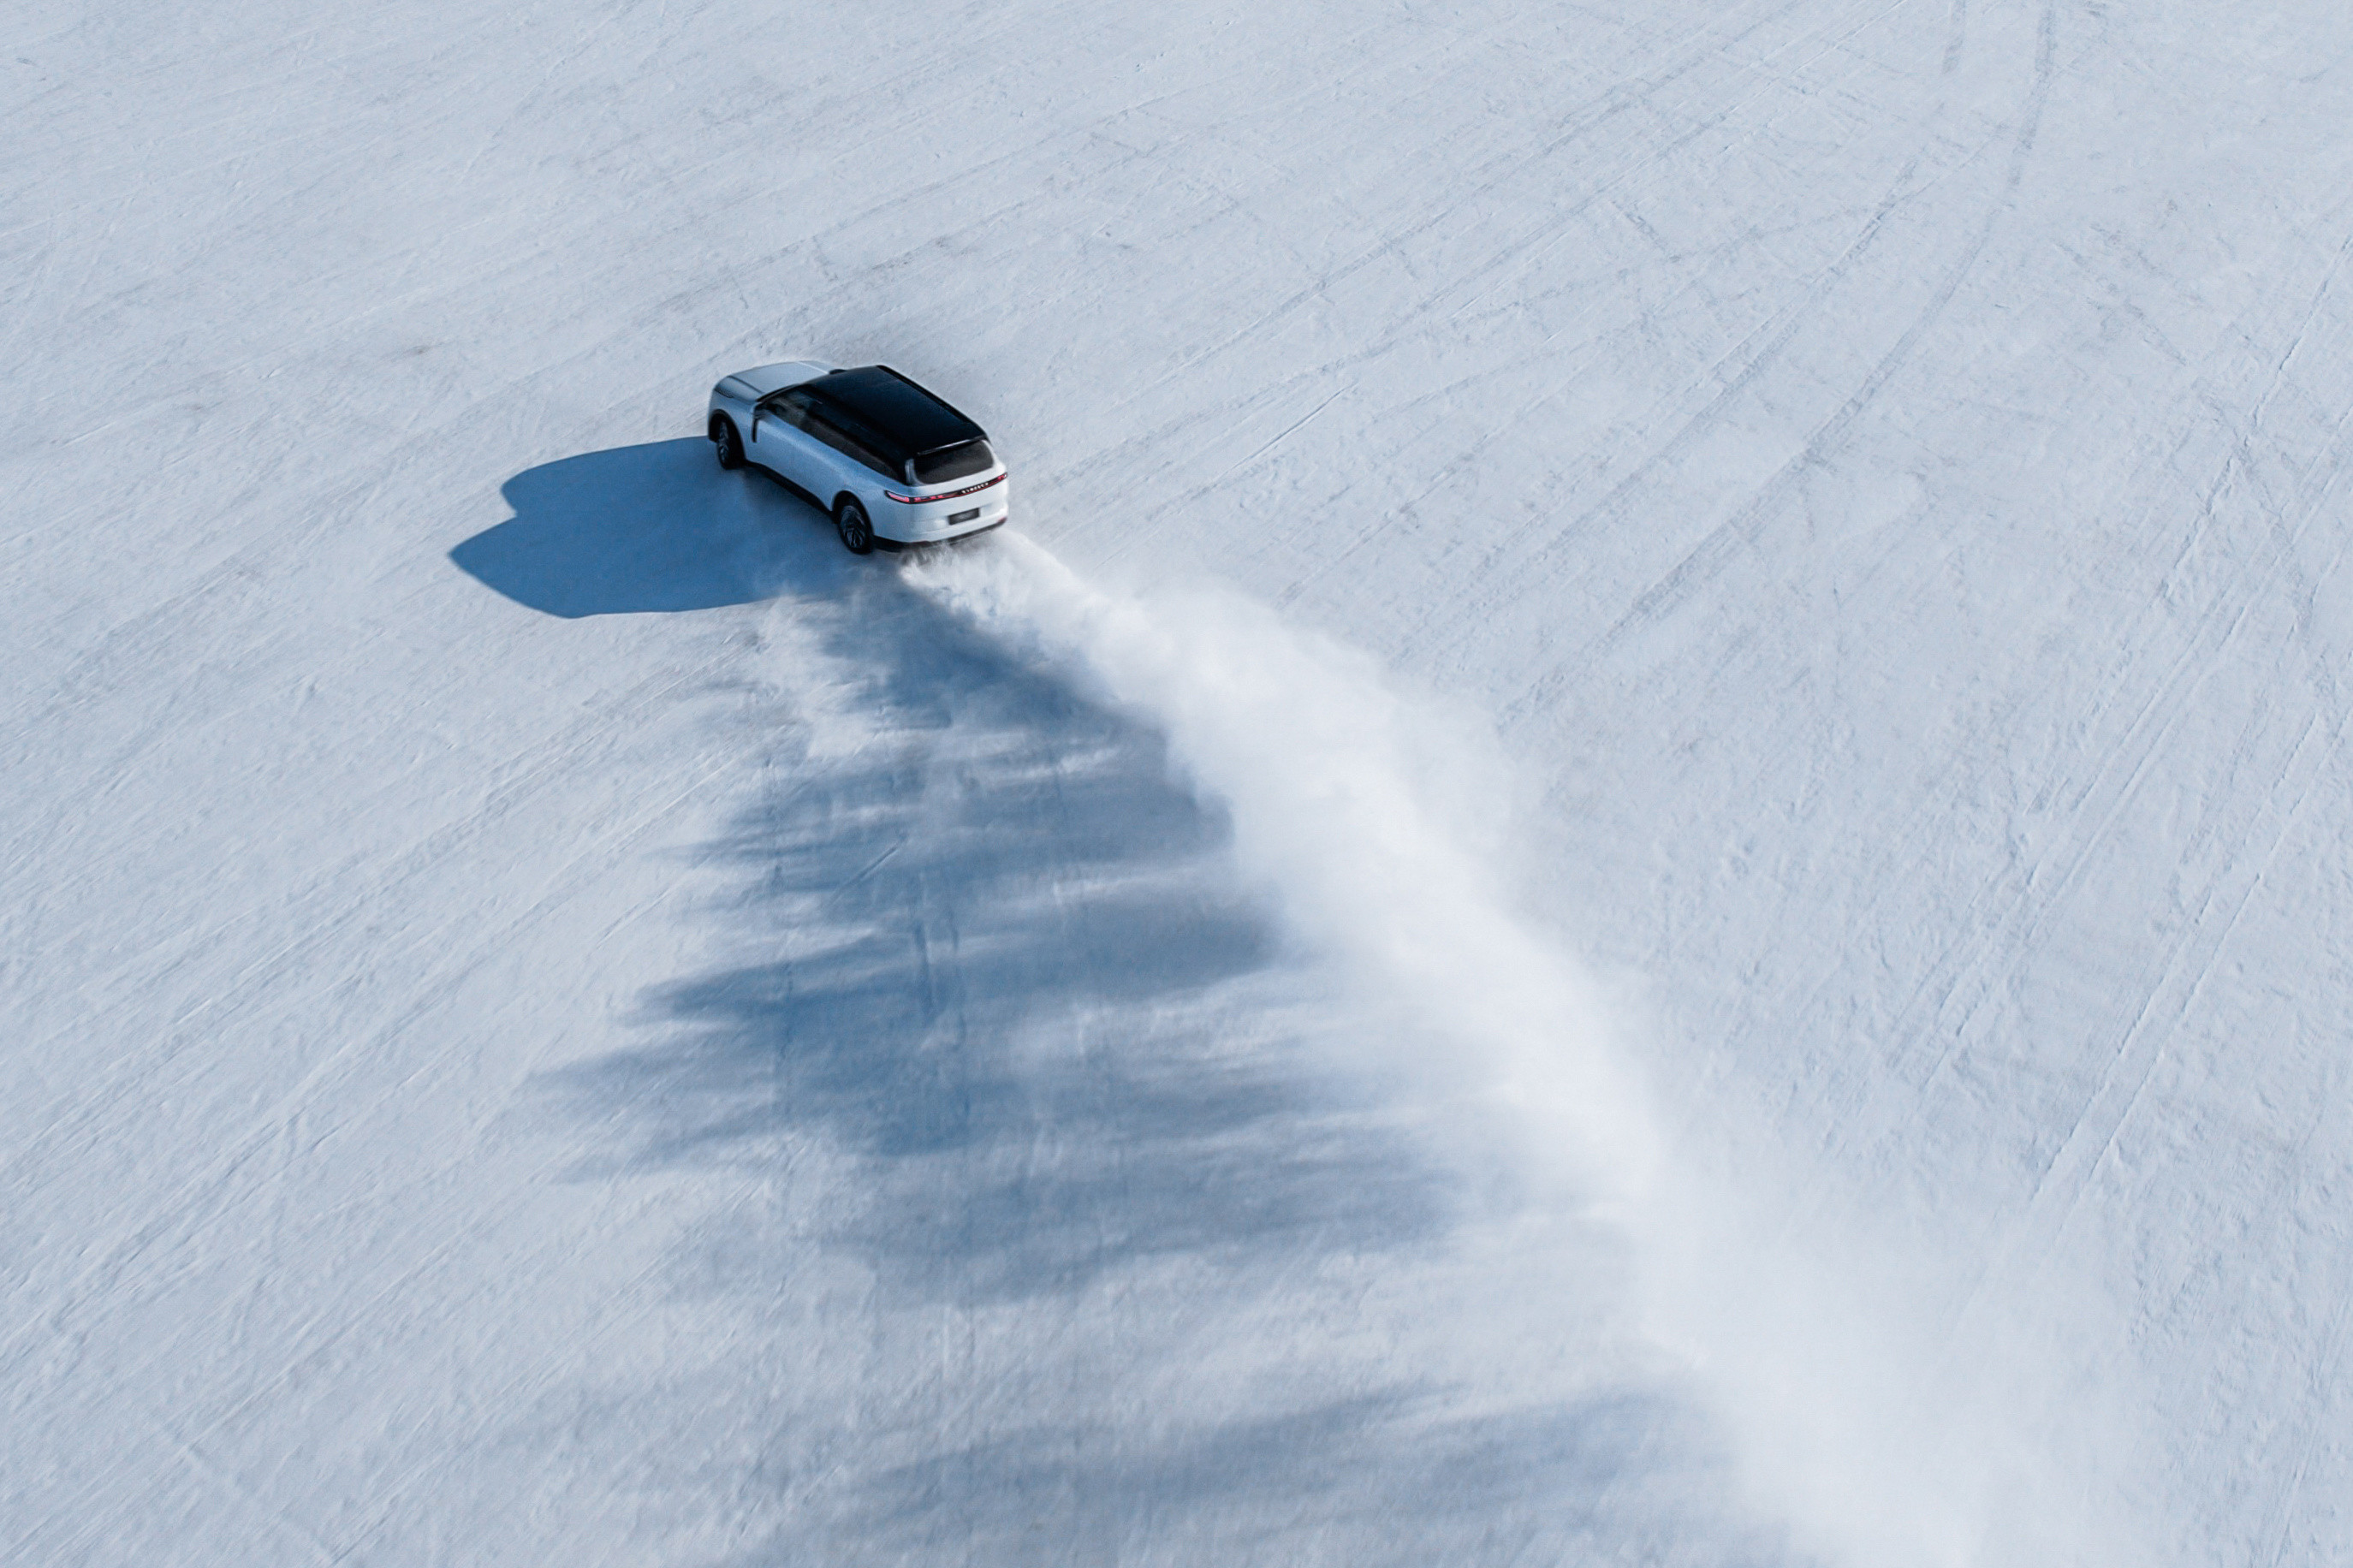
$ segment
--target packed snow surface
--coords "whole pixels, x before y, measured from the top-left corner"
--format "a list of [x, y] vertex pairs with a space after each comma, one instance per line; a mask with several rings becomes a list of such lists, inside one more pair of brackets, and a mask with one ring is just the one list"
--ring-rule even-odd
[[[2353, 584], [2344, 574], [2353, 377], [2353, 13], [2318, 0], [1594, 0], [1583, 5], [26, 5], [11, 11], [0, 165], [0, 1560], [12, 1564], [1629, 1563], [1791, 1568], [2267, 1568], [2353, 1562]], [[718, 374], [797, 355], [898, 365], [980, 418], [1015, 470], [1015, 528], [945, 556], [857, 561], [778, 487], [717, 469], [699, 421]]]

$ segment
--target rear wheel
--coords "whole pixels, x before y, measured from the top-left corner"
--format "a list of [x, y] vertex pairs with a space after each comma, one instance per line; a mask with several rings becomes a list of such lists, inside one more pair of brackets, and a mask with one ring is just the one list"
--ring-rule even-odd
[[837, 507], [834, 518], [838, 531], [845, 547], [854, 554], [865, 555], [874, 549], [874, 537], [868, 517], [860, 502], [852, 498], [844, 497]]
[[733, 470], [744, 466], [745, 455], [740, 436], [732, 421], [723, 416], [713, 416], [711, 427], [711, 436], [717, 447], [718, 463], [723, 469]]

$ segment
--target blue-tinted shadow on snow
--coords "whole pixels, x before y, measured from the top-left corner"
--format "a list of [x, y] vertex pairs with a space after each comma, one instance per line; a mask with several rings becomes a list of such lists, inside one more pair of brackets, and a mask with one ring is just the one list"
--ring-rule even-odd
[[[1655, 1389], [1473, 1409], [1432, 1370], [1372, 1354], [1346, 1375], [1285, 1366], [1284, 1336], [1347, 1335], [1355, 1282], [1442, 1268], [1463, 1206], [1457, 1182], [1341, 1070], [1358, 1016], [1293, 952], [1233, 863], [1228, 819], [1181, 785], [1161, 734], [946, 613], [887, 562], [853, 560], [818, 529], [773, 534], [763, 668], [730, 673], [724, 706], [758, 781], [726, 832], [697, 849], [717, 961], [644, 996], [636, 1044], [539, 1079], [538, 1088], [605, 1144], [572, 1173], [593, 1182], [723, 1168], [771, 1194], [689, 1238], [675, 1258], [681, 1292], [733, 1298], [795, 1342], [822, 1334], [829, 1349], [766, 1352], [824, 1386], [845, 1366], [880, 1380], [810, 1395], [765, 1363], [712, 1391], [742, 1471], [691, 1479], [773, 1519], [730, 1564], [1085, 1561], [1409, 1563], [1618, 1557], [1703, 1568], [1784, 1561], [1712, 1506], [1724, 1480], [1684, 1406]], [[997, 1326], [944, 1372], [941, 1347], [982, 1319]], [[1266, 1356], [1264, 1387], [1240, 1371]]]
[[768, 597], [766, 530], [820, 530], [823, 520], [774, 484], [718, 469], [709, 441], [687, 438], [600, 450], [536, 466], [507, 480], [501, 493], [514, 515], [458, 544], [448, 556], [457, 566], [504, 596], [545, 614], [568, 618], [625, 613], [691, 611], [756, 601]]
[[964, 1299], [1075, 1291], [1101, 1274], [1155, 1255], [1381, 1248], [1433, 1234], [1451, 1204], [1444, 1179], [1389, 1132], [1353, 1125], [1344, 1092], [1315, 1081], [1268, 1012], [1300, 1004], [1276, 972], [1282, 946], [1266, 909], [1235, 881], [1225, 818], [1177, 784], [1161, 736], [1007, 652], [903, 583], [894, 563], [853, 560], [818, 536], [780, 541], [767, 558], [781, 608], [818, 638], [829, 679], [848, 681], [867, 742], [844, 756], [811, 757], [786, 700], [745, 726], [745, 745], [767, 748], [766, 785], [700, 858], [733, 883], [724, 907], [748, 960], [681, 980], [646, 999], [651, 1042], [569, 1072], [554, 1086], [629, 1129], [625, 1167], [767, 1158], [811, 1139], [861, 1163], [868, 1199], [832, 1241], [862, 1254], [900, 1289]]
[[[1695, 1438], [1688, 1414], [1654, 1396], [1621, 1392], [1534, 1408], [1465, 1415], [1438, 1393], [1390, 1390], [1188, 1430], [1180, 1423], [1140, 1423], [1154, 1437], [1103, 1421], [1079, 1430], [1041, 1425], [885, 1471], [868, 1486], [860, 1524], [896, 1561], [1296, 1563], [1373, 1563], [1644, 1562], [1666, 1568], [1765, 1568], [1784, 1563], [1767, 1543], [1691, 1504], [1723, 1483], [1708, 1468], [1662, 1464], [1662, 1455]], [[1049, 1521], [1059, 1556], [1041, 1554], [1039, 1521]], [[733, 1560], [744, 1566], [786, 1559], [770, 1550]]]

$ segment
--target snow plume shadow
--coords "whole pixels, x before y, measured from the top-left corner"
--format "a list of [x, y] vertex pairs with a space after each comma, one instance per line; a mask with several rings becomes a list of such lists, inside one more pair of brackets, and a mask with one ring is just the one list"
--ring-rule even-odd
[[[760, 650], [729, 705], [765, 781], [723, 837], [703, 847], [722, 960], [645, 999], [644, 1044], [549, 1076], [541, 1086], [607, 1131], [609, 1152], [574, 1174], [608, 1182], [719, 1174], [763, 1195], [696, 1233], [677, 1257], [680, 1289], [739, 1309], [746, 1359], [698, 1403], [704, 1428], [748, 1434], [725, 1493], [743, 1563], [1087, 1561], [1411, 1563], [1620, 1554], [1691, 1566], [1778, 1561], [1721, 1509], [1722, 1468], [1682, 1400], [1627, 1369], [1561, 1355], [1605, 1247], [1468, 1223], [1462, 1176], [1398, 1110], [1367, 1041], [1397, 1026], [1297, 943], [1240, 866], [1234, 820], [1171, 753], [1168, 731], [943, 601], [923, 575], [786, 542], [776, 553]], [[712, 1467], [698, 1459], [673, 1484], [707, 1498]]]
[[[1675, 1564], [1767, 1561], [1722, 1555], [1704, 1543], [1706, 1521], [1688, 1517], [1680, 1531], [1652, 1527], [1647, 1540], [1627, 1529], [1636, 1495], [1662, 1442], [1663, 1406], [1630, 1394], [1573, 1405], [1469, 1417], [1446, 1412], [1439, 1400], [1387, 1394], [1349, 1398], [1138, 1446], [1114, 1427], [1039, 1427], [889, 1470], [869, 1490], [879, 1537], [905, 1561], [1035, 1562], [1040, 1518], [1073, 1521], [1068, 1540], [1083, 1560], [1351, 1564], [1620, 1560]], [[1176, 1550], [1137, 1521], [1182, 1520], [1191, 1526]]]
[[836, 578], [844, 598], [796, 605], [836, 686], [825, 694], [850, 731], [788, 738], [764, 792], [703, 859], [743, 879], [726, 919], [760, 937], [754, 960], [682, 981], [649, 1000], [670, 1037], [573, 1075], [574, 1085], [632, 1108], [639, 1166], [763, 1157], [781, 1140], [807, 1139], [861, 1162], [874, 1202], [831, 1236], [904, 1288], [970, 1297], [1069, 1291], [1103, 1268], [1149, 1253], [1322, 1245], [1376, 1249], [1431, 1233], [1446, 1208], [1437, 1173], [1404, 1155], [1397, 1136], [1338, 1134], [1351, 1109], [1283, 1062], [1281, 1037], [1200, 1049], [1200, 1018], [1270, 1018], [1300, 1003], [1271, 980], [1279, 942], [1265, 911], [1222, 873], [1228, 824], [1173, 783], [1162, 739], [1015, 661], [871, 567]]

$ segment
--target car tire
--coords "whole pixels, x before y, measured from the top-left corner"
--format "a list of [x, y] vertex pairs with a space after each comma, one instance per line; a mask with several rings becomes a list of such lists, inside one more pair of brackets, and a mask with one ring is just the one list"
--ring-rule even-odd
[[744, 467], [745, 455], [741, 437], [732, 421], [723, 415], [712, 418], [710, 436], [717, 447], [718, 463], [723, 469], [734, 470]]
[[863, 555], [872, 552], [876, 541], [869, 519], [861, 504], [853, 498], [845, 497], [839, 502], [834, 514], [834, 521], [844, 546], [853, 554]]

